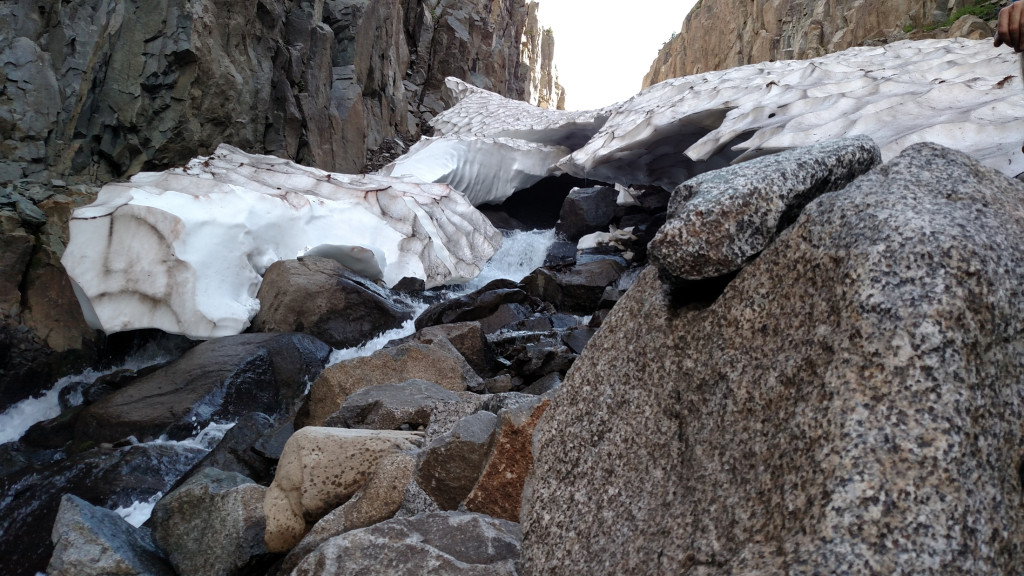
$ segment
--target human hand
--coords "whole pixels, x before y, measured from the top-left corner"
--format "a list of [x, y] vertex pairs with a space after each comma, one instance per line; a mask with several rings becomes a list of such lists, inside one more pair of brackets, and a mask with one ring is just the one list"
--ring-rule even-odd
[[994, 40], [994, 45], [997, 47], [1005, 44], [1011, 47], [1018, 53], [1024, 51], [1024, 2], [1018, 2], [1015, 0], [1011, 5], [1004, 8], [999, 12], [997, 33]]

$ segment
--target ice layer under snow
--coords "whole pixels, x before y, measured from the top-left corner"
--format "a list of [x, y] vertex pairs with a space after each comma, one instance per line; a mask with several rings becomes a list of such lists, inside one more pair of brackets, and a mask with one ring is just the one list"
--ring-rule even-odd
[[208, 338], [241, 333], [260, 307], [256, 295], [264, 272], [273, 262], [311, 252], [332, 257], [367, 274], [375, 272], [390, 286], [404, 277], [419, 277], [429, 286], [463, 282], [475, 276], [501, 243], [501, 234], [464, 197], [443, 184], [424, 184], [378, 175], [355, 176], [330, 173], [274, 157], [248, 154], [223, 144], [210, 156], [197, 158], [184, 167], [157, 173], [140, 173], [126, 183], [106, 184], [93, 204], [75, 210], [70, 223], [71, 239], [62, 259], [91, 325], [108, 333], [141, 328], [154, 328], [195, 338]]

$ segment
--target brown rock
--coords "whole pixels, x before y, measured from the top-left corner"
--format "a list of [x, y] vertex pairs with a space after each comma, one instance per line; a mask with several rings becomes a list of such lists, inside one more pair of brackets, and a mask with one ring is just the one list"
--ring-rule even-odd
[[399, 383], [414, 379], [420, 379], [435, 383], [450, 391], [462, 391], [479, 385], [481, 380], [454, 347], [445, 340], [438, 339], [431, 344], [412, 342], [395, 347], [382, 349], [369, 356], [357, 358], [339, 363], [324, 370], [311, 387], [308, 398], [296, 419], [296, 426], [318, 426], [323, 424], [329, 416], [341, 408], [348, 396], [358, 390], [374, 385]]
[[499, 411], [495, 439], [491, 453], [475, 486], [465, 501], [465, 509], [514, 522], [519, 522], [523, 486], [533, 464], [532, 441], [534, 428], [551, 403], [546, 398], [537, 402]]
[[267, 269], [257, 296], [260, 301], [260, 310], [252, 322], [256, 332], [303, 332], [315, 337], [335, 348], [347, 348], [359, 345], [384, 331], [399, 327], [406, 320], [412, 317], [410, 310], [396, 303], [387, 291], [355, 273], [336, 261], [321, 257], [307, 257], [300, 260], [277, 261]]
[[942, 0], [888, 0], [884, 2], [815, 0], [767, 0], [755, 3], [730, 0], [701, 0], [685, 18], [680, 33], [673, 36], [662, 48], [643, 81], [643, 88], [671, 78], [767, 61], [809, 59], [871, 42], [883, 42], [903, 36], [903, 27], [922, 28], [943, 22], [956, 4]]

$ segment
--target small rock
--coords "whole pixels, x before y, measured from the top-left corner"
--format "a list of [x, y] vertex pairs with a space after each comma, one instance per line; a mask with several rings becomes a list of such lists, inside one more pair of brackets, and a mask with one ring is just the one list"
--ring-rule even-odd
[[259, 565], [267, 566], [275, 558], [268, 552], [263, 536], [266, 526], [263, 505], [267, 489], [238, 474], [207, 467], [158, 502], [148, 523], [152, 527], [154, 540], [167, 555], [177, 573], [193, 576], [238, 576], [258, 570]]
[[128, 576], [175, 576], [163, 555], [154, 544], [148, 530], [135, 528], [113, 511], [93, 505], [71, 494], [65, 494], [61, 499], [59, 509], [52, 533], [54, 551], [46, 570], [48, 576], [106, 576], [114, 574]]
[[417, 484], [444, 510], [455, 510], [471, 491], [479, 476], [490, 451], [498, 418], [490, 412], [481, 411], [459, 420], [450, 432], [431, 441], [422, 451], [420, 465], [416, 476]]

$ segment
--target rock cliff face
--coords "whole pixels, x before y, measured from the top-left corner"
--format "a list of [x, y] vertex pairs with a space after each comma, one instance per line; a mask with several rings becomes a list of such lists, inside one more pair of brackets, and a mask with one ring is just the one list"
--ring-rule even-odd
[[0, 182], [22, 179], [77, 178], [86, 181], [109, 181], [137, 172], [183, 164], [198, 154], [208, 154], [222, 141], [252, 152], [273, 154], [332, 171], [357, 172], [366, 164], [366, 151], [380, 147], [386, 139], [418, 137], [420, 124], [442, 110], [443, 78], [453, 75], [512, 98], [554, 103], [552, 74], [534, 68], [551, 63], [553, 43], [536, 22], [536, 4], [520, 0], [352, 0], [160, 0], [156, 2], [97, 0], [7, 2], [0, 9], [0, 134]]
[[670, 78], [766, 61], [812, 58], [866, 44], [884, 43], [900, 39], [969, 36], [990, 36], [994, 33], [972, 16], [964, 17], [975, 26], [941, 27], [949, 17], [968, 5], [976, 6], [979, 13], [993, 14], [1003, 2], [999, 0], [758, 0], [741, 2], [734, 0], [699, 0], [685, 20], [680, 33], [673, 36], [662, 48], [643, 81], [643, 88]]

